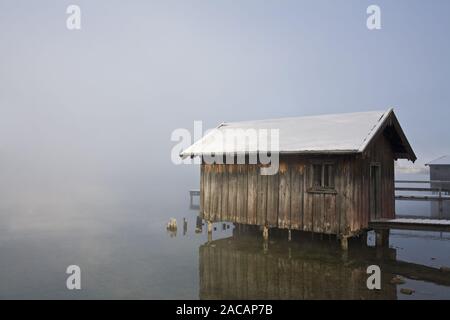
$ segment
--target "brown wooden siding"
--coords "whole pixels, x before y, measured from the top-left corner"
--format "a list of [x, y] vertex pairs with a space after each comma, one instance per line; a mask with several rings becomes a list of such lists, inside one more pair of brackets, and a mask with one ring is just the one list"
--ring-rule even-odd
[[[380, 184], [381, 218], [395, 218], [394, 179], [394, 156], [388, 139], [381, 134], [364, 154], [332, 156], [285, 156], [280, 159], [280, 169], [277, 175], [269, 176], [260, 175], [261, 165], [213, 165], [201, 164], [201, 192], [200, 197], [201, 215], [204, 219], [212, 221], [228, 221], [237, 223], [307, 231], [329, 234], [351, 235], [367, 228], [370, 218], [370, 166], [375, 163], [380, 165]], [[334, 170], [334, 188], [330, 190], [313, 190], [313, 180], [312, 163], [332, 163]]]

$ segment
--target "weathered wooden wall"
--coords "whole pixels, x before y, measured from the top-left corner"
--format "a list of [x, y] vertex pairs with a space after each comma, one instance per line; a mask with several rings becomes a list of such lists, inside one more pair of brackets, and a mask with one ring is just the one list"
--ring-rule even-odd
[[[391, 218], [395, 216], [394, 184], [394, 161], [389, 141], [381, 134], [365, 154], [351, 155], [305, 156], [283, 156], [280, 160], [280, 166], [278, 174], [271, 176], [260, 175], [261, 165], [214, 165], [201, 164], [201, 218], [212, 221], [227, 221], [246, 224], [307, 231], [329, 234], [352, 235], [368, 227], [369, 218], [370, 178], [370, 165], [375, 162], [380, 164], [381, 172], [381, 205], [383, 218]], [[320, 191], [312, 190], [312, 162], [323, 161], [333, 163], [334, 169], [334, 190]]]
[[362, 179], [359, 183], [361, 184], [362, 194], [359, 206], [361, 207], [360, 212], [363, 213], [360, 217], [361, 225], [365, 227], [368, 221], [369, 215], [365, 214], [367, 212], [370, 211], [369, 205], [370, 193], [370, 164], [379, 164], [381, 168], [381, 209], [379, 218], [395, 218], [395, 184], [394, 157], [389, 140], [382, 134], [381, 134], [368, 149], [366, 153], [362, 155]]

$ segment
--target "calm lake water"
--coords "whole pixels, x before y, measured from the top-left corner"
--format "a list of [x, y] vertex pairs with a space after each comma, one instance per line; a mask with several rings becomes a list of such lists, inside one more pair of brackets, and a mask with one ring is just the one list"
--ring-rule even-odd
[[[105, 299], [205, 299], [209, 298], [238, 299], [272, 298], [279, 299], [450, 299], [450, 275], [437, 270], [442, 266], [450, 266], [450, 233], [415, 232], [391, 230], [390, 249], [378, 250], [373, 247], [373, 234], [369, 234], [368, 247], [355, 239], [351, 244], [348, 254], [341, 251], [336, 240], [295, 233], [290, 243], [285, 234], [273, 235], [266, 246], [258, 234], [234, 232], [232, 226], [224, 229], [222, 224], [216, 224], [212, 239], [208, 239], [205, 227], [201, 233], [195, 232], [197, 210], [190, 209], [188, 189], [198, 186], [198, 180], [194, 178], [175, 184], [170, 195], [149, 189], [147, 205], [135, 205], [131, 202], [112, 201], [115, 197], [79, 197], [73, 194], [63, 201], [33, 202], [22, 202], [18, 205], [3, 206], [0, 213], [0, 299], [18, 298]], [[372, 264], [380, 265], [382, 272], [382, 290], [375, 292], [366, 289], [366, 267]], [[73, 264], [80, 266], [82, 275], [82, 290], [70, 291], [66, 289], [66, 267]], [[431, 215], [429, 202], [416, 204], [397, 202], [398, 214]], [[166, 232], [165, 225], [170, 217], [176, 217], [180, 226], [176, 234]], [[406, 283], [392, 284], [391, 279], [400, 274]], [[413, 295], [401, 294], [401, 287], [416, 290]], [[181, 220], [187, 218], [187, 228], [184, 232]]]

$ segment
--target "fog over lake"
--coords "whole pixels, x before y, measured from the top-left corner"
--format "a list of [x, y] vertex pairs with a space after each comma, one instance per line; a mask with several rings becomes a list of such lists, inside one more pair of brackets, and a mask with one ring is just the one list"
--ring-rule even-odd
[[[437, 0], [431, 5], [423, 1], [376, 1], [382, 9], [383, 28], [378, 31], [369, 31], [366, 26], [367, 1], [270, 1], [263, 3], [253, 0], [236, 3], [225, 1], [76, 1], [82, 12], [82, 29], [71, 31], [66, 28], [68, 2], [45, 1], [6, 1], [0, 0], [0, 298], [201, 298], [200, 248], [207, 242], [207, 235], [194, 233], [197, 211], [189, 208], [189, 190], [199, 188], [199, 167], [195, 165], [173, 165], [170, 152], [176, 143], [169, 138], [176, 128], [194, 129], [194, 120], [202, 121], [204, 129], [213, 128], [221, 122], [386, 109], [393, 107], [418, 158], [415, 175], [405, 173], [412, 164], [401, 160], [405, 177], [428, 178], [423, 166], [426, 162], [448, 153], [450, 89], [450, 42], [448, 38], [450, 1]], [[396, 232], [390, 246], [397, 249], [397, 259], [432, 267], [449, 266], [450, 235]], [[417, 289], [416, 298], [450, 298], [449, 287], [426, 281], [411, 281], [406, 284]], [[78, 264], [82, 271], [82, 291], [68, 291], [65, 286], [67, 265]], [[397, 203], [397, 211], [403, 214], [430, 214], [429, 203]], [[183, 236], [181, 227], [175, 238], [166, 233], [165, 225], [171, 217], [188, 220], [188, 232]], [[232, 247], [245, 256], [255, 254], [258, 241]], [[321, 252], [319, 259], [338, 266], [338, 252]], [[223, 232], [219, 224], [213, 240], [232, 237], [233, 226]], [[301, 249], [295, 261], [317, 261]], [[396, 293], [395, 289], [385, 297], [409, 298]], [[286, 253], [275, 250], [274, 255], [283, 261]]]

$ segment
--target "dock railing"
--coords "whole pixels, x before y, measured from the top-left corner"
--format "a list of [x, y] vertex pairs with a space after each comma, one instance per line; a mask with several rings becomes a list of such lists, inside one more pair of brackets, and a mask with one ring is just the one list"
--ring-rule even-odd
[[[395, 199], [398, 200], [425, 201], [438, 201], [438, 219], [444, 219], [443, 201], [450, 201], [449, 189], [450, 185], [450, 181], [432, 180], [424, 181], [426, 180], [395, 180]], [[412, 194], [406, 195], [402, 194], [398, 194], [397, 191], [407, 191], [414, 192], [420, 194]], [[424, 186], [423, 187], [409, 186], [402, 186], [405, 185], [428, 185], [428, 187]], [[432, 193], [430, 194], [422, 194], [425, 192]]]

